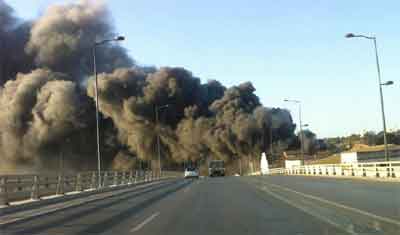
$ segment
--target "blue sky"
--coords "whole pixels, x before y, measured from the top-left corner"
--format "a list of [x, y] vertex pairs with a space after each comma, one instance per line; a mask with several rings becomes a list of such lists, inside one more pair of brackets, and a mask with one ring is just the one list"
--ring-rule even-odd
[[[324, 1], [284, 1], [262, 0], [257, 1], [225, 0], [214, 1], [210, 0], [195, 1], [187, 0], [154, 1], [148, 0], [113, 0], [106, 1], [112, 13], [117, 32], [125, 35], [127, 40], [122, 44], [139, 63], [160, 66], [180, 66], [190, 70], [204, 82], [210, 79], [217, 79], [227, 86], [235, 85], [250, 80], [257, 90], [256, 92], [265, 106], [286, 108], [291, 110], [295, 123], [298, 119], [297, 107], [282, 100], [286, 98], [299, 99], [303, 104], [303, 122], [309, 124], [311, 129], [320, 137], [339, 136], [371, 130], [378, 131], [382, 129], [376, 68], [372, 41], [360, 39], [344, 39], [346, 32], [352, 32], [377, 36], [383, 80], [393, 80], [395, 85], [384, 88], [385, 103], [388, 129], [400, 129], [400, 78], [400, 68], [399, 64], [400, 52], [400, 29], [397, 25], [400, 21], [400, 1], [350, 1], [346, 0]], [[43, 0], [30, 1], [22, 0], [6, 0], [16, 11], [19, 16], [28, 19], [36, 18], [51, 2], [66, 2]]]

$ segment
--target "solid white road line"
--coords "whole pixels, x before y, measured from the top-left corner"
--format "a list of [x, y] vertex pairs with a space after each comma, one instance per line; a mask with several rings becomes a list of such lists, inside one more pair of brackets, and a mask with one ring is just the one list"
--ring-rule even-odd
[[1, 220], [0, 225], [8, 224], [6, 223], [11, 223], [17, 221], [21, 220], [19, 219], [21, 218], [16, 218], [6, 221], [2, 221]]
[[381, 216], [376, 215], [362, 210], [351, 207], [341, 204], [331, 201], [315, 196], [299, 192], [285, 187], [270, 183], [268, 183], [268, 185], [297, 194], [307, 198], [322, 202], [333, 206], [351, 211], [371, 218], [393, 224], [399, 226], [400, 226], [400, 221], [396, 221], [396, 220]]
[[306, 208], [281, 196], [279, 194], [275, 193], [270, 190], [265, 186], [264, 186], [260, 189], [267, 193], [279, 200], [280, 200], [302, 211], [307, 214], [308, 214], [325, 222], [349, 234], [354, 235], [359, 235], [350, 229], [344, 229], [342, 226], [342, 225], [336, 223], [330, 219], [326, 217], [319, 214], [316, 214], [312, 212]]
[[141, 223], [136, 226], [130, 230], [131, 233], [136, 232], [140, 230], [142, 228], [147, 224], [157, 217], [159, 214], [160, 216], [160, 212], [157, 212], [155, 213], [146, 219]]

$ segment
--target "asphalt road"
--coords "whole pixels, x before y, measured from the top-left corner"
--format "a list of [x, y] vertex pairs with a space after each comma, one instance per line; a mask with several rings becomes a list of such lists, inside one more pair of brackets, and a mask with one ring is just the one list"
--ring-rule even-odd
[[157, 235], [172, 234], [176, 235], [201, 234], [270, 234], [311, 235], [348, 234], [400, 234], [400, 184], [376, 182], [289, 176], [270, 176], [266, 177], [241, 177], [207, 178], [196, 180], [181, 180], [171, 181], [93, 202], [87, 203], [77, 207], [65, 209], [22, 222], [0, 227], [0, 234], [25, 234], [29, 235], [44, 234], [148, 234]]

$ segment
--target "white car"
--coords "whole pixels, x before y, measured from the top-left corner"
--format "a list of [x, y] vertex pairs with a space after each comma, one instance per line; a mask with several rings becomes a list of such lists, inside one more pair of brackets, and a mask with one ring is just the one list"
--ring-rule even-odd
[[199, 178], [199, 175], [198, 171], [194, 168], [186, 168], [184, 172], [184, 178]]

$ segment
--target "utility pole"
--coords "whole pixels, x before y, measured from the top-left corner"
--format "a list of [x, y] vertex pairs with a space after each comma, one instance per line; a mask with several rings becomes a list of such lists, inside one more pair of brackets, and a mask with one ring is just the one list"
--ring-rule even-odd
[[304, 153], [304, 146], [303, 148], [304, 140], [304, 135], [302, 127], [303, 127], [302, 120], [301, 103], [301, 101], [297, 100], [293, 100], [285, 99], [284, 101], [298, 104], [299, 116], [299, 121], [300, 139], [300, 146], [301, 156], [302, 164], [304, 165], [305, 160]]
[[375, 35], [374, 37], [362, 35], [356, 35], [352, 33], [349, 33], [344, 36], [347, 38], [356, 38], [354, 37], [369, 39], [369, 40], [373, 40], [375, 56], [377, 70], [380, 99], [381, 110], [383, 129], [384, 139], [385, 159], [386, 161], [390, 161], [389, 151], [388, 148], [387, 137], [386, 122], [384, 105], [383, 92], [382, 86], [387, 86], [392, 85], [395, 83], [392, 81], [388, 81], [384, 83], [382, 83], [381, 77], [381, 73], [379, 61], [377, 45], [377, 41]]
[[95, 78], [95, 96], [96, 116], [96, 133], [97, 153], [97, 161], [98, 167], [97, 165], [98, 177], [98, 188], [101, 188], [101, 183], [102, 185], [101, 178], [101, 164], [100, 143], [100, 138], [99, 134], [100, 130], [99, 123], [99, 104], [98, 77], [96, 59], [96, 47], [112, 41], [121, 41], [126, 39], [122, 36], [119, 36], [112, 39], [108, 39], [97, 42], [94, 43], [92, 48], [93, 58], [93, 71]]
[[[161, 161], [161, 157], [160, 140], [160, 136], [158, 132], [157, 133], [157, 147], [158, 161], [159, 175], [161, 175], [162, 171]], [[167, 105], [159, 106], [156, 105], [155, 109], [155, 113], [156, 125], [160, 124], [159, 123], [159, 116], [158, 111], [161, 109], [169, 107], [168, 103]]]

